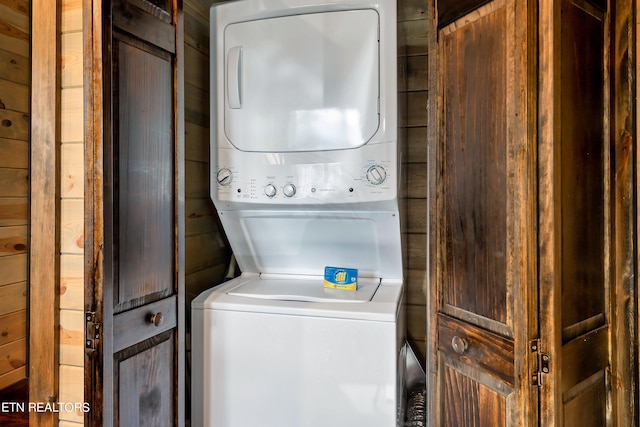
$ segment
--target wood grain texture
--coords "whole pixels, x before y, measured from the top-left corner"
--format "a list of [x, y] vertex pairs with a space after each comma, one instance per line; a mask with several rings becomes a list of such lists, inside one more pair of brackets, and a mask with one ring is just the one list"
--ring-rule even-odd
[[[83, 363], [85, 343], [85, 316], [83, 311], [60, 309], [60, 365], [83, 367]], [[61, 381], [61, 391], [70, 388], [70, 384]]]
[[[42, 0], [32, 0], [32, 28], [37, 29], [32, 36], [32, 87], [31, 114], [39, 119], [31, 122], [31, 222], [30, 245], [30, 315], [29, 364], [30, 377], [29, 386], [30, 400], [45, 402], [51, 401], [58, 393], [58, 345], [59, 325], [57, 284], [59, 279], [57, 225], [59, 218], [57, 207], [58, 192], [57, 188], [58, 166], [57, 142], [59, 138], [57, 131], [59, 101], [57, 91], [58, 50], [55, 42], [57, 38], [57, 20], [59, 13], [57, 2]], [[57, 414], [30, 412], [30, 424], [47, 427], [57, 424]]]
[[83, 47], [82, 32], [78, 30], [74, 32], [61, 34], [61, 65], [62, 69], [61, 74], [61, 83], [63, 88], [82, 86], [83, 82]]
[[[614, 291], [615, 309], [612, 334], [618, 347], [612, 362], [613, 377], [618, 386], [613, 389], [614, 408], [612, 412], [617, 415], [620, 425], [634, 425], [640, 422], [637, 404], [639, 395], [638, 336], [640, 325], [637, 302], [640, 291], [637, 278], [640, 255], [638, 244], [640, 233], [638, 190], [640, 186], [639, 170], [640, 160], [636, 142], [639, 136], [637, 79], [640, 74], [637, 57], [640, 46], [638, 36], [640, 9], [636, 2], [625, 0], [615, 2], [611, 24], [613, 29], [610, 44], [611, 61], [614, 65], [611, 71], [612, 87], [616, 88], [612, 94], [610, 130], [614, 130], [614, 142], [611, 146], [611, 162], [610, 171], [615, 174], [611, 188], [613, 211], [611, 218], [615, 231], [611, 248], [614, 257], [612, 284]], [[635, 362], [636, 368], [631, 368]]]
[[[536, 63], [534, 58], [536, 5], [518, 0], [494, 0], [470, 11], [443, 28], [437, 20], [436, 4], [430, 4], [432, 33], [428, 58], [430, 83], [429, 90], [428, 132], [429, 150], [428, 224], [429, 252], [428, 339], [439, 343], [436, 350], [427, 349], [429, 402], [430, 419], [437, 425], [536, 425], [537, 395], [529, 384], [530, 358], [529, 340], [537, 330], [535, 202], [536, 189], [535, 180], [535, 87]], [[459, 355], [451, 345], [453, 337], [466, 339], [469, 347]], [[463, 390], [485, 398], [469, 398]], [[449, 376], [448, 368], [457, 374]]]
[[16, 340], [0, 346], [0, 375], [4, 375], [11, 372], [23, 368], [26, 364], [26, 338], [21, 338], [23, 339]]
[[176, 411], [172, 390], [171, 379], [174, 375], [172, 359], [175, 352], [173, 339], [169, 338], [157, 344], [142, 352], [127, 358], [122, 357], [119, 361], [117, 369], [120, 380], [116, 393], [119, 411], [116, 415], [119, 419], [126, 420], [137, 425], [164, 426], [171, 426], [171, 420]]
[[[139, 425], [147, 420], [156, 425], [184, 425], [184, 321], [185, 317], [184, 282], [185, 265], [184, 248], [184, 106], [182, 1], [115, 0], [104, 5], [100, 2], [92, 3], [91, 49], [93, 61], [104, 65], [101, 75], [92, 77], [102, 81], [103, 87], [91, 81], [91, 92], [98, 97], [104, 92], [104, 109], [92, 112], [92, 157], [104, 150], [104, 171], [98, 171], [104, 186], [87, 189], [93, 196], [91, 222], [104, 222], [105, 235], [93, 234], [91, 273], [95, 294], [89, 296], [103, 325], [102, 337], [94, 355], [98, 360], [91, 363], [89, 381], [95, 381], [94, 390], [87, 388], [97, 412], [88, 416], [92, 425]], [[146, 381], [142, 380], [139, 387], [122, 387], [125, 382], [142, 378], [150, 365], [159, 382], [162, 398], [158, 400], [156, 394], [146, 395]], [[95, 133], [95, 125], [105, 126], [103, 135]], [[100, 243], [104, 243], [104, 264], [102, 264]], [[151, 321], [150, 314], [156, 314], [157, 328]], [[109, 13], [93, 20], [102, 10]]]
[[[439, 315], [439, 334], [438, 347], [440, 352], [493, 377], [511, 387], [515, 387], [514, 356], [514, 349], [513, 340], [504, 338], [493, 333], [444, 315]], [[467, 341], [468, 347], [462, 354], [457, 354], [452, 345], [453, 337], [459, 337]]]
[[[127, 302], [155, 293], [168, 295], [173, 292], [174, 273], [173, 260], [174, 234], [173, 206], [174, 202], [173, 179], [173, 124], [165, 119], [172, 116], [173, 100], [172, 67], [171, 60], [145, 52], [137, 46], [118, 41], [116, 57], [119, 77], [117, 97], [119, 122], [117, 148], [120, 161], [117, 166], [118, 191], [117, 220], [117, 252], [119, 256], [119, 289], [115, 295], [115, 301], [128, 307]], [[153, 109], [145, 108], [145, 105], [154, 105]]]
[[463, 17], [470, 12], [489, 2], [489, 0], [441, 0], [437, 3], [438, 11], [438, 27], [441, 28]]
[[29, 33], [29, 3], [25, 0], [0, 0], [0, 273], [0, 360], [0, 383], [1, 389], [25, 377], [27, 355], [28, 283], [27, 248], [29, 184], [29, 118], [30, 100], [29, 87], [30, 75], [28, 54], [21, 47]]
[[458, 426], [491, 427], [507, 425], [506, 401], [505, 397], [488, 388], [453, 369], [444, 368], [445, 395], [443, 405], [444, 418], [442, 426], [451, 427]]
[[185, 57], [185, 123], [186, 127], [185, 142], [185, 174], [186, 272], [187, 299], [195, 297], [198, 293], [221, 282], [229, 260], [231, 252], [224, 236], [214, 207], [210, 199], [209, 166], [209, 118], [209, 6], [216, 1], [189, 0], [185, 2], [185, 30], [184, 35]]
[[4, 49], [0, 49], [0, 79], [25, 85], [29, 84], [30, 69], [28, 57], [17, 54]]
[[[565, 328], [605, 312], [606, 295], [609, 288], [605, 280], [606, 263], [605, 256], [605, 161], [605, 118], [604, 88], [606, 83], [604, 73], [604, 22], [571, 3], [563, 6], [561, 42], [561, 66], [562, 84], [560, 91], [560, 118], [562, 125], [559, 153], [560, 168], [561, 218], [561, 251], [560, 255], [562, 280], [562, 327]], [[577, 45], [584, 47], [576, 50]]]
[[[103, 313], [104, 252], [105, 237], [104, 198], [105, 187], [104, 174], [104, 148], [105, 134], [104, 119], [105, 101], [103, 97], [105, 82], [103, 63], [103, 9], [101, 0], [66, 0], [63, 6], [63, 19], [76, 15], [76, 9], [80, 12], [78, 16], [82, 30], [84, 59], [83, 66], [83, 87], [85, 92], [83, 110], [83, 117], [85, 141], [84, 145], [85, 235], [84, 259], [82, 264], [83, 310], [96, 312], [96, 321], [103, 323], [103, 331], [109, 326], [108, 317], [106, 323]], [[102, 389], [104, 385], [102, 360], [92, 352], [86, 350], [84, 360], [83, 396], [85, 401], [90, 402], [93, 411], [86, 413], [83, 420], [86, 425], [103, 425], [103, 407], [109, 407], [109, 396], [104, 397], [107, 403], [103, 403]], [[72, 8], [73, 13], [67, 11], [64, 7], [77, 2], [79, 9]], [[98, 352], [105, 345], [98, 345]]]
[[21, 140], [16, 140], [4, 138], [0, 138], [0, 167], [7, 168], [17, 168], [24, 169], [28, 168], [29, 162], [29, 144], [27, 139]]
[[25, 310], [16, 311], [5, 315], [0, 315], [0, 346], [17, 340], [26, 338], [27, 326], [27, 311]]
[[27, 226], [18, 226], [16, 227], [0, 227], [0, 257], [10, 255], [26, 253], [27, 247]]
[[445, 106], [443, 114], [444, 162], [443, 184], [446, 244], [445, 267], [447, 274], [443, 289], [443, 302], [503, 323], [507, 321], [506, 255], [507, 211], [507, 180], [506, 171], [507, 124], [506, 107], [508, 100], [506, 89], [507, 56], [506, 11], [502, 9], [485, 16], [444, 37], [442, 43]]
[[[0, 305], [0, 315], [4, 315], [27, 309], [27, 294], [28, 296], [26, 282], [19, 282], [0, 286], [0, 300], [2, 301], [2, 305]], [[26, 267], [25, 263], [22, 267]]]

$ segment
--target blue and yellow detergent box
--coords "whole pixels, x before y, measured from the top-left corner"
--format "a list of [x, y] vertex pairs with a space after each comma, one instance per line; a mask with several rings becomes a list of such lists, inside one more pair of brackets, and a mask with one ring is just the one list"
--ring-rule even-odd
[[357, 277], [358, 269], [326, 266], [324, 272], [324, 287], [327, 288], [349, 290], [357, 290]]

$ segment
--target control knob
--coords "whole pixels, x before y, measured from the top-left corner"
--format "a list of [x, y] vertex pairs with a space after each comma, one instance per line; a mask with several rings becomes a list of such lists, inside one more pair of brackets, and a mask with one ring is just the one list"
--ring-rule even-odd
[[286, 197], [293, 197], [296, 193], [296, 188], [294, 184], [288, 183], [290, 184], [286, 184], [283, 188], [283, 192]]
[[233, 179], [233, 174], [231, 170], [227, 168], [221, 168], [218, 172], [216, 178], [218, 183], [222, 186], [226, 186], [230, 185]]
[[274, 197], [277, 193], [277, 189], [276, 188], [273, 184], [269, 184], [265, 186], [264, 191], [265, 195], [266, 195], [270, 198]]
[[386, 179], [387, 175], [386, 171], [384, 167], [376, 164], [369, 167], [366, 173], [366, 177], [369, 183], [373, 185], [379, 185], [383, 183]]

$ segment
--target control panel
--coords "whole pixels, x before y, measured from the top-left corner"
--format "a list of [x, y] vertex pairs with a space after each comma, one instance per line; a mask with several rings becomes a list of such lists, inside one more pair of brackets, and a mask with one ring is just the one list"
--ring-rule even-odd
[[395, 152], [387, 152], [387, 147], [383, 145], [371, 150], [366, 154], [375, 154], [363, 159], [362, 152], [358, 150], [339, 152], [327, 152], [321, 155], [306, 156], [295, 153], [249, 153], [232, 150], [220, 150], [218, 154], [217, 167], [212, 173], [212, 184], [216, 187], [213, 193], [220, 201], [250, 203], [302, 204], [367, 202], [394, 199], [397, 195], [397, 158]]

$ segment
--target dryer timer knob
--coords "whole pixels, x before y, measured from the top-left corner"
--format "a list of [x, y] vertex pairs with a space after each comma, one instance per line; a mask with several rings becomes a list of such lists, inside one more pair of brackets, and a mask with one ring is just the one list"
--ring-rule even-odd
[[218, 183], [222, 186], [226, 186], [230, 185], [233, 179], [233, 174], [231, 170], [227, 168], [221, 168], [218, 172], [216, 178]]
[[375, 185], [379, 185], [383, 183], [386, 179], [387, 175], [386, 171], [384, 167], [376, 164], [371, 166], [367, 169], [366, 176], [369, 183]]

